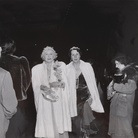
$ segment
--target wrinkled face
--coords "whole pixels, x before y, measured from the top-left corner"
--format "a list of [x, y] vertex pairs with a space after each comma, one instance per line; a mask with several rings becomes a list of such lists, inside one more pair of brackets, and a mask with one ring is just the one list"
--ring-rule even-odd
[[47, 50], [46, 52], [45, 50], [45, 54], [44, 58], [45, 62], [50, 63], [54, 60], [54, 52], [51, 50]]
[[80, 58], [80, 53], [76, 50], [72, 50], [71, 53], [71, 57], [72, 61], [76, 63], [77, 62], [79, 62]]
[[116, 60], [115, 61], [115, 67], [119, 69], [120, 70], [122, 70], [125, 66], [125, 65]]

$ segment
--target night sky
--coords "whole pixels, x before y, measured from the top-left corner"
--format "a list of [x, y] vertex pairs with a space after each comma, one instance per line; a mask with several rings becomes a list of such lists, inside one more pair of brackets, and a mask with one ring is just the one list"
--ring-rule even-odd
[[[58, 60], [61, 60], [67, 63], [69, 62], [68, 51], [72, 46], [76, 46], [81, 48], [83, 53], [82, 57], [85, 61], [94, 60], [98, 62], [103, 63], [109, 58], [113, 56], [116, 51], [119, 51], [120, 46], [118, 43], [116, 32], [121, 36], [121, 43], [124, 37], [123, 34], [122, 19], [125, 22], [127, 16], [124, 17], [125, 13], [130, 14], [126, 12], [125, 7], [132, 7], [127, 9], [134, 9], [135, 4], [133, 0], [131, 1], [125, 0], [79, 0], [35, 0], [0, 0], [0, 27], [1, 35], [8, 35], [14, 39], [16, 43], [17, 49], [15, 54], [20, 56], [25, 55], [30, 62], [31, 66], [39, 62], [41, 62], [40, 55], [44, 47], [48, 45], [54, 47], [58, 54]], [[136, 8], [135, 14], [137, 10]], [[123, 15], [123, 17], [119, 16]]]

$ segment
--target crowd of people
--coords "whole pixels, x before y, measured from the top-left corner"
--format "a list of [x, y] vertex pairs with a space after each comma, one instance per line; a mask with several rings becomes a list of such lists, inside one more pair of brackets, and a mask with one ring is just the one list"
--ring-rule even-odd
[[[105, 114], [105, 108], [103, 102], [102, 102], [99, 88], [93, 67], [90, 63], [81, 59], [82, 55], [81, 49], [75, 46], [71, 47], [68, 54], [71, 62], [67, 64], [62, 61], [58, 61], [58, 55], [54, 48], [50, 46], [47, 46], [43, 48], [41, 55], [42, 62], [30, 68], [29, 62], [27, 58], [23, 56], [19, 57], [13, 54], [16, 50], [15, 43], [12, 39], [5, 39], [0, 41], [0, 76], [1, 74], [0, 85], [0, 134], [0, 138], [27, 138], [26, 133], [28, 125], [26, 118], [26, 108], [27, 91], [30, 86], [32, 87], [34, 103], [36, 112], [35, 128], [34, 133], [34, 138], [89, 138], [94, 135], [97, 135], [100, 131], [96, 122], [97, 117], [95, 114]], [[133, 117], [133, 108], [135, 97], [135, 92], [137, 88], [138, 72], [134, 63], [125, 55], [119, 55], [112, 59], [112, 61], [115, 70], [111, 78], [112, 79], [106, 89], [107, 101], [109, 101], [109, 116], [108, 135], [112, 138], [134, 138], [134, 134], [132, 125]]]

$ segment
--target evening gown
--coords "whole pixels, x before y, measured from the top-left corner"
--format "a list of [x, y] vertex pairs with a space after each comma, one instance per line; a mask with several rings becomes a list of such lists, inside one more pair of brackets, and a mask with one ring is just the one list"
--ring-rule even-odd
[[97, 127], [95, 123], [94, 125], [93, 121], [95, 120], [95, 118], [93, 114], [92, 110], [87, 100], [88, 100], [89, 96], [90, 98], [90, 93], [87, 86], [86, 82], [82, 73], [81, 73], [77, 79], [76, 80], [76, 87], [77, 103], [77, 111], [78, 115], [72, 118], [72, 132], [75, 134], [76, 138], [85, 138], [83, 137], [88, 136], [92, 134], [96, 134], [98, 132], [98, 128]]

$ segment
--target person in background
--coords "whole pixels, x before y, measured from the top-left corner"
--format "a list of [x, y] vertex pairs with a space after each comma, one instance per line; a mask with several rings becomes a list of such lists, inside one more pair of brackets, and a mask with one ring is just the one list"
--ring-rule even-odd
[[55, 61], [56, 57], [57, 59], [57, 54], [55, 50], [50, 46], [48, 46], [43, 49], [41, 56], [43, 62], [39, 64], [34, 66], [32, 69], [32, 85], [34, 93], [34, 98], [37, 115], [36, 120], [35, 133], [35, 137], [40, 138], [68, 138], [68, 132], [71, 131], [71, 119], [69, 109], [69, 96], [68, 85], [66, 75], [66, 66], [64, 62]]
[[31, 79], [31, 77], [29, 63], [26, 57], [22, 56], [21, 57], [14, 55], [14, 54], [16, 50], [15, 42], [11, 39], [8, 37], [2, 37], [0, 41], [0, 45], [2, 49], [2, 54], [0, 60], [0, 67], [1, 67], [10, 72], [12, 78], [13, 84], [18, 102], [17, 111], [16, 115], [11, 119], [11, 124], [10, 122], [9, 128], [7, 132], [7, 138], [22, 138], [26, 137], [27, 127], [27, 123], [26, 107], [27, 91], [30, 85]]
[[116, 68], [118, 69], [116, 73], [114, 74], [113, 79], [109, 84], [109, 85], [107, 88], [107, 97], [109, 101], [110, 99], [110, 106], [109, 123], [108, 134], [113, 138], [134, 138], [134, 135], [132, 127], [133, 111], [133, 107], [135, 95], [135, 90], [137, 89], [137, 85], [136, 85], [138, 78], [138, 73], [129, 57], [126, 56], [122, 54], [119, 54], [112, 60], [115, 65]]
[[76, 47], [72, 47], [69, 52], [69, 55], [71, 59], [71, 61], [67, 66], [67, 74], [70, 92], [70, 109], [72, 120], [72, 127], [75, 138], [79, 138], [90, 137], [91, 134], [97, 134], [98, 130], [98, 129], [94, 122], [95, 118], [94, 114], [93, 116], [93, 111], [100, 113], [104, 113], [104, 110], [101, 102], [100, 99], [96, 83], [95, 75], [92, 67], [91, 64], [82, 60], [81, 59], [81, 52], [80, 48]]
[[[10, 121], [10, 120], [17, 111], [17, 106], [18, 102], [16, 97], [14, 87], [13, 89], [13, 84], [11, 76], [9, 72], [0, 67], [0, 138], [6, 138], [6, 133], [8, 129]], [[0, 48], [0, 57], [1, 55], [1, 46]]]

